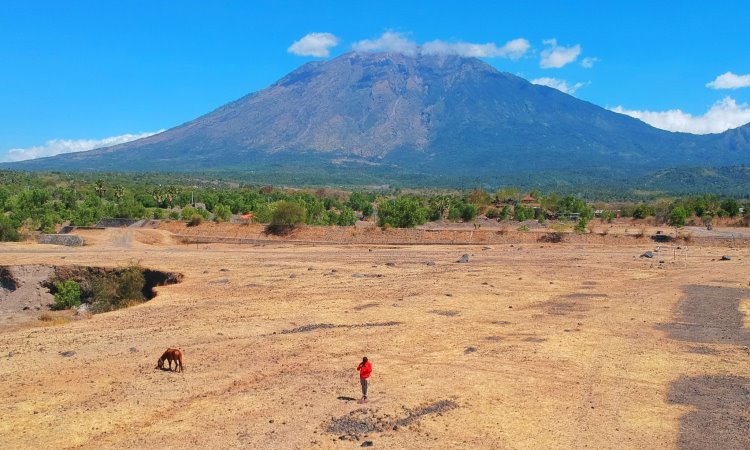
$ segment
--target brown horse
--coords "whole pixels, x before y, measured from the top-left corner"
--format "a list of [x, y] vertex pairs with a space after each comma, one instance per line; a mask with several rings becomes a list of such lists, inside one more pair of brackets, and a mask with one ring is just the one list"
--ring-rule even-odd
[[158, 360], [156, 369], [163, 369], [164, 364], [165, 360], [169, 363], [169, 370], [172, 370], [172, 362], [175, 361], [175, 371], [183, 372], [182, 355], [181, 350], [174, 348], [168, 348]]

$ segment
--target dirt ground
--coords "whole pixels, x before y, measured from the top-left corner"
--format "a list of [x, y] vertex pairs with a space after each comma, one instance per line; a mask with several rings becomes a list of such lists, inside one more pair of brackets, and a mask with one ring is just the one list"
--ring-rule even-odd
[[[750, 286], [750, 248], [691, 245], [688, 252], [662, 249], [651, 260], [638, 255], [657, 246], [652, 242], [613, 240], [611, 244], [547, 243], [452, 245], [316, 245], [279, 242], [239, 245], [217, 244], [180, 244], [168, 230], [125, 230], [82, 231], [88, 245], [78, 248], [23, 243], [0, 245], [0, 265], [67, 264], [114, 267], [136, 261], [147, 267], [185, 274], [181, 284], [158, 288], [158, 295], [147, 303], [127, 309], [53, 325], [38, 320], [39, 310], [0, 317], [0, 447], [9, 449], [196, 448], [357, 448], [371, 444], [373, 448], [750, 448]], [[374, 363], [369, 403], [360, 404], [356, 366], [364, 354]], [[183, 349], [184, 373], [155, 370], [156, 360], [169, 345]], [[455, 262], [468, 253], [469, 263]]]

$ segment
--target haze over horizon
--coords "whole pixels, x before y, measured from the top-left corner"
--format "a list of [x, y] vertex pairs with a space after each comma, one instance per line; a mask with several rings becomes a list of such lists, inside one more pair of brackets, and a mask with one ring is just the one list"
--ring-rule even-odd
[[0, 161], [13, 161], [108, 146], [143, 137], [180, 124], [249, 93], [263, 89], [306, 61], [329, 59], [353, 50], [371, 52], [387, 51], [408, 54], [451, 54], [478, 57], [499, 69], [639, 119], [658, 128], [700, 134], [720, 132], [750, 122], [750, 61], [742, 56], [750, 53], [750, 43], [741, 39], [749, 9], [740, 2], [723, 2], [720, 9], [707, 3], [672, 8], [640, 2], [611, 6], [599, 13], [595, 2], [580, 2], [575, 9], [561, 7], [551, 2], [533, 8], [490, 4], [465, 10], [446, 2], [403, 5], [386, 2], [374, 7], [327, 4], [315, 10], [275, 5], [210, 6], [183, 4], [181, 9], [133, 3], [114, 5], [64, 5], [34, 1], [8, 7], [0, 22], [0, 39], [8, 44], [0, 73]]

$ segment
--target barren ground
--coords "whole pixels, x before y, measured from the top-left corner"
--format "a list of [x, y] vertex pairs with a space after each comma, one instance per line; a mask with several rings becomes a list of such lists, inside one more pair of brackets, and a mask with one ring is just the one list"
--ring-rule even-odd
[[[157, 297], [140, 306], [57, 325], [40, 322], [38, 310], [4, 315], [0, 318], [0, 447], [12, 449], [65, 448], [359, 448], [365, 440], [380, 448], [750, 448], [750, 318], [750, 250], [741, 244], [738, 248], [691, 245], [687, 255], [661, 251], [652, 259], [637, 257], [655, 243], [612, 238], [611, 243], [538, 243], [455, 245], [307, 245], [278, 242], [254, 245], [180, 244], [168, 230], [84, 231], [89, 246], [78, 248], [24, 244], [0, 244], [0, 265], [71, 264], [113, 267], [135, 260], [147, 267], [184, 273], [182, 284], [159, 288]], [[367, 354], [374, 366], [369, 404], [360, 404], [356, 365]], [[185, 373], [154, 370], [156, 360], [169, 345], [183, 349]], [[454, 262], [465, 252], [471, 256], [467, 265]], [[732, 261], [718, 261], [726, 253]]]

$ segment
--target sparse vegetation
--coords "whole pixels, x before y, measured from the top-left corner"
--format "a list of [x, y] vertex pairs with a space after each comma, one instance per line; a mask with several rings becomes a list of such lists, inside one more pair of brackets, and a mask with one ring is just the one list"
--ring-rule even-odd
[[122, 269], [103, 274], [95, 278], [92, 282], [92, 286], [93, 300], [91, 304], [91, 310], [95, 313], [99, 313], [106, 312], [141, 303], [146, 299], [143, 292], [145, 287], [146, 282], [143, 270], [138, 264], [132, 264]]
[[81, 287], [79, 283], [74, 280], [67, 280], [61, 282], [55, 283], [55, 292], [54, 297], [55, 301], [54, 305], [54, 309], [71, 309], [80, 306], [81, 302]]

